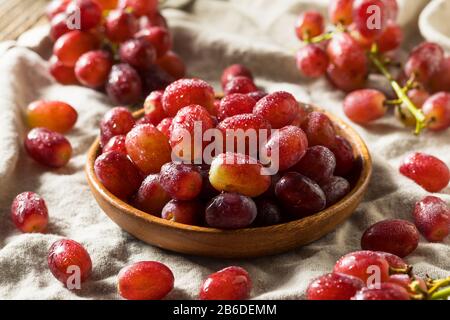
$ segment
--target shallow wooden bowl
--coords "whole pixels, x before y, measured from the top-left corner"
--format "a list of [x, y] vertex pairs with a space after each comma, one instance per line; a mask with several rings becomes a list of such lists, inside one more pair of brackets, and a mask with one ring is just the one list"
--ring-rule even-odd
[[[358, 164], [352, 176], [353, 189], [347, 196], [338, 203], [315, 215], [299, 220], [274, 226], [227, 231], [211, 228], [185, 225], [165, 220], [146, 213], [135, 208], [111, 194], [99, 181], [94, 172], [94, 162], [99, 152], [99, 139], [94, 142], [87, 155], [86, 172], [89, 185], [96, 200], [105, 213], [117, 224], [126, 231], [145, 242], [164, 249], [186, 254], [222, 258], [241, 258], [265, 256], [284, 252], [307, 244], [317, 240], [336, 229], [336, 227], [349, 218], [361, 202], [368, 185], [372, 170], [371, 158], [368, 149], [359, 135], [349, 126], [331, 114], [321, 110], [326, 113], [333, 121], [339, 134], [348, 139], [354, 149]], [[134, 114], [137, 118], [143, 115], [143, 111], [139, 111]]]

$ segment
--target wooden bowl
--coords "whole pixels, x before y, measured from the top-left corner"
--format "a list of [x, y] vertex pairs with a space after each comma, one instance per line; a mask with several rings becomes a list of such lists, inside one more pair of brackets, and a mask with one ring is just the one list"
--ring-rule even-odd
[[[299, 220], [274, 226], [259, 228], [251, 228], [229, 231], [204, 227], [184, 225], [159, 218], [146, 213], [135, 208], [111, 194], [100, 182], [97, 178], [94, 171], [94, 163], [99, 151], [99, 138], [94, 142], [87, 155], [86, 171], [88, 183], [97, 202], [107, 215], [124, 230], [145, 242], [164, 249], [186, 254], [222, 258], [238, 258], [257, 257], [281, 253], [307, 244], [317, 240], [334, 230], [339, 225], [351, 216], [363, 198], [368, 185], [372, 170], [371, 158], [368, 149], [359, 135], [349, 126], [339, 119], [327, 112], [320, 110], [328, 115], [334, 123], [339, 134], [348, 139], [354, 148], [357, 164], [352, 180], [353, 189], [347, 196], [338, 203], [315, 215]], [[142, 109], [133, 115], [138, 118], [143, 115]]]

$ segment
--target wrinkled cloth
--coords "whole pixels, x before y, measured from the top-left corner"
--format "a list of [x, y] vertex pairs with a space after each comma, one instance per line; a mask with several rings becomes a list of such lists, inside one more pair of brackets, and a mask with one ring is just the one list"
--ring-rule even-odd
[[[51, 48], [47, 26], [27, 32], [16, 42], [0, 44], [0, 182], [0, 299], [119, 299], [116, 289], [117, 275], [122, 267], [141, 260], [156, 260], [168, 265], [175, 274], [175, 287], [167, 299], [196, 299], [202, 280], [209, 274], [230, 265], [240, 265], [248, 270], [254, 282], [252, 297], [256, 299], [303, 299], [308, 285], [313, 278], [331, 271], [336, 260], [344, 254], [360, 249], [360, 238], [366, 228], [377, 221], [392, 218], [412, 220], [411, 212], [415, 202], [428, 194], [422, 188], [399, 174], [398, 169], [400, 161], [411, 152], [420, 151], [436, 155], [450, 166], [450, 132], [425, 133], [417, 137], [398, 123], [392, 114], [366, 127], [353, 125], [367, 143], [372, 155], [374, 171], [368, 191], [362, 203], [351, 218], [319, 241], [284, 254], [258, 259], [229, 260], [195, 257], [175, 253], [147, 245], [123, 231], [102, 212], [91, 194], [83, 171], [88, 148], [97, 136], [99, 120], [112, 106], [104, 94], [84, 87], [60, 85], [53, 80], [47, 70]], [[183, 10], [169, 9], [162, 11], [168, 19], [174, 36], [175, 51], [181, 55], [187, 64], [189, 75], [202, 78], [210, 82], [219, 90], [219, 80], [222, 69], [231, 63], [244, 63], [254, 72], [257, 84], [269, 91], [283, 90], [291, 92], [301, 101], [318, 105], [345, 119], [342, 109], [343, 93], [335, 90], [323, 79], [313, 81], [302, 78], [295, 66], [295, 51], [300, 45], [293, 32], [293, 26], [297, 14], [306, 8], [317, 8], [325, 12], [326, 1], [263, 0], [257, 1], [226, 1], [197, 0]], [[68, 165], [58, 170], [49, 170], [37, 164], [25, 154], [23, 143], [27, 131], [23, 115], [27, 104], [36, 99], [55, 99], [67, 102], [74, 106], [79, 114], [77, 125], [67, 136], [73, 147], [73, 156]], [[89, 281], [83, 284], [81, 290], [68, 291], [51, 274], [47, 265], [47, 252], [52, 242], [62, 238], [71, 238], [83, 244], [90, 253], [93, 263], [93, 273]], [[22, 191], [34, 191], [43, 196], [49, 208], [50, 224], [47, 234], [21, 234], [15, 228], [10, 218], [10, 205], [14, 197]], [[406, 259], [420, 276], [442, 277], [450, 275], [450, 239], [441, 244], [431, 244], [422, 238], [418, 249]], [[416, 43], [418, 10], [425, 1], [402, 1], [401, 22], [412, 36], [408, 38], [407, 47]], [[437, 195], [450, 202], [450, 186]]]

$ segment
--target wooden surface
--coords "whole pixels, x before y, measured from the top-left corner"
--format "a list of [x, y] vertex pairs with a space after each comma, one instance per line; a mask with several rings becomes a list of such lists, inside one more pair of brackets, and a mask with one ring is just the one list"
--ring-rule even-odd
[[33, 27], [42, 24], [47, 23], [47, 20], [44, 14], [46, 5], [50, 1], [46, 0], [0, 0], [0, 41], [9, 40], [13, 40], [20, 36], [24, 32]]
[[[342, 121], [332, 115], [328, 114], [337, 126], [337, 132], [349, 140], [353, 147], [360, 165], [355, 177], [353, 190], [337, 204], [315, 215], [299, 220], [279, 225], [261, 228], [252, 228], [230, 231], [194, 226], [189, 226], [165, 220], [151, 215], [136, 209], [119, 199], [106, 190], [97, 178], [94, 171], [94, 163], [99, 151], [98, 138], [94, 143], [87, 154], [86, 173], [89, 185], [94, 196], [99, 205], [112, 220], [126, 231], [143, 241], [161, 248], [185, 254], [223, 258], [243, 258], [264, 256], [284, 252], [315, 241], [336, 229], [343, 222], [351, 216], [361, 201], [367, 189], [372, 170], [371, 157], [365, 144], [356, 132]], [[135, 114], [135, 116], [142, 116], [142, 111]]]

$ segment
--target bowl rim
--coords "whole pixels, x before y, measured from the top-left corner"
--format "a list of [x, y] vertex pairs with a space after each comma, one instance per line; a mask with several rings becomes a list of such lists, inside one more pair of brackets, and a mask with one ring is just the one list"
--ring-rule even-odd
[[[362, 192], [364, 192], [370, 180], [372, 172], [372, 161], [369, 149], [359, 134], [350, 126], [338, 117], [327, 111], [313, 105], [304, 105], [308, 108], [325, 113], [340, 130], [345, 132], [347, 136], [351, 136], [352, 144], [357, 146], [357, 153], [361, 160], [361, 171], [351, 191], [342, 199], [337, 203], [313, 215], [292, 221], [270, 226], [260, 227], [255, 227], [232, 230], [228, 230], [199, 226], [193, 226], [167, 220], [153, 215], [138, 209], [117, 197], [107, 190], [98, 179], [94, 170], [94, 163], [100, 148], [99, 142], [100, 138], [98, 136], [89, 149], [87, 155], [85, 167], [86, 176], [91, 187], [95, 189], [102, 197], [106, 201], [112, 206], [124, 213], [141, 219], [148, 223], [152, 223], [176, 231], [183, 231], [207, 234], [223, 234], [227, 235], [259, 232], [270, 231], [277, 229], [292, 229], [300, 224], [307, 225], [317, 220], [339, 212], [353, 202], [353, 199], [360, 197]], [[132, 114], [137, 119], [144, 115], [144, 110], [140, 109]]]

